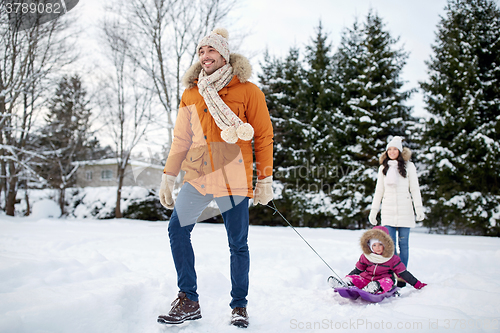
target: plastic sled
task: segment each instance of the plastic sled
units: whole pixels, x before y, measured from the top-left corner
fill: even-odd
[[[399,295],[398,290],[401,288],[394,287],[387,292],[378,294],[372,294],[366,291],[364,291],[356,287],[353,286],[349,287],[340,287],[333,289],[341,296],[345,298],[356,300],[360,297],[368,302],[377,303],[388,297],[396,296]]]

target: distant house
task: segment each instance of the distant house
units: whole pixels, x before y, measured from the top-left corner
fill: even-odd
[[[102,159],[104,160],[82,161],[74,163],[79,166],[76,173],[76,187],[83,187],[117,186],[117,159]],[[159,187],[161,180],[161,176],[163,172],[163,166],[139,161],[132,161],[127,165],[125,175],[123,186],[138,186],[151,189]]]

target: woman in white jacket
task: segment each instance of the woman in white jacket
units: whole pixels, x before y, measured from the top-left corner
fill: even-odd
[[[404,265],[408,267],[409,249],[409,238],[410,228],[415,227],[415,221],[422,221],[425,217],[423,210],[422,203],[417,174],[415,165],[409,161],[411,157],[411,149],[402,147],[402,138],[396,135],[388,144],[385,152],[380,156],[379,160],[380,164],[374,197],[373,198],[369,220],[371,224],[376,225],[377,221],[376,217],[382,203],[381,214],[381,225],[387,227],[389,233],[395,244],[399,245],[399,255]],[[395,247],[395,254],[398,248]]]

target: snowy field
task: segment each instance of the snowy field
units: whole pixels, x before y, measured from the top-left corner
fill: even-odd
[[[229,254],[224,227],[220,224],[198,224],[193,231],[193,241],[196,253],[202,319],[177,326],[165,326],[156,323],[157,315],[167,313],[177,293],[175,271],[168,244],[167,223],[129,220],[63,220],[48,218],[15,218],[0,216],[0,333],[66,332],[70,333],[181,332],[243,332],[240,328],[230,326],[229,289]],[[409,271],[429,286],[419,291],[410,286],[401,290],[401,297],[388,299],[378,304],[343,299],[328,287],[326,280],[331,273],[328,268],[297,235],[290,227],[273,227],[251,226],[249,238],[251,261],[249,304],[250,325],[247,332],[387,332],[500,332],[500,238],[433,235],[412,231]],[[358,240],[363,231],[300,228],[299,232],[339,274],[344,275],[352,269],[360,254]]]

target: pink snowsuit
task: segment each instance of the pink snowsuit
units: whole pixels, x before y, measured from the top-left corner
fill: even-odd
[[[381,226],[377,226],[372,229],[365,232],[360,239],[360,243],[363,253],[356,264],[356,268],[346,276],[355,286],[361,289],[367,285],[370,281],[378,281],[384,293],[388,291],[393,287],[397,275],[413,286],[417,284],[418,280],[408,271],[398,256],[394,254],[394,244],[385,227]],[[383,253],[379,255],[373,253],[370,248],[369,241],[376,238],[384,247]],[[377,263],[367,258],[372,257]]]
[[[394,273],[399,274],[407,270],[406,268],[397,255],[393,255],[387,262],[378,264],[371,262],[363,253],[356,264],[356,269],[346,276],[355,286],[361,289],[367,285],[370,281],[379,281],[384,293],[388,291],[393,287],[395,280]]]

